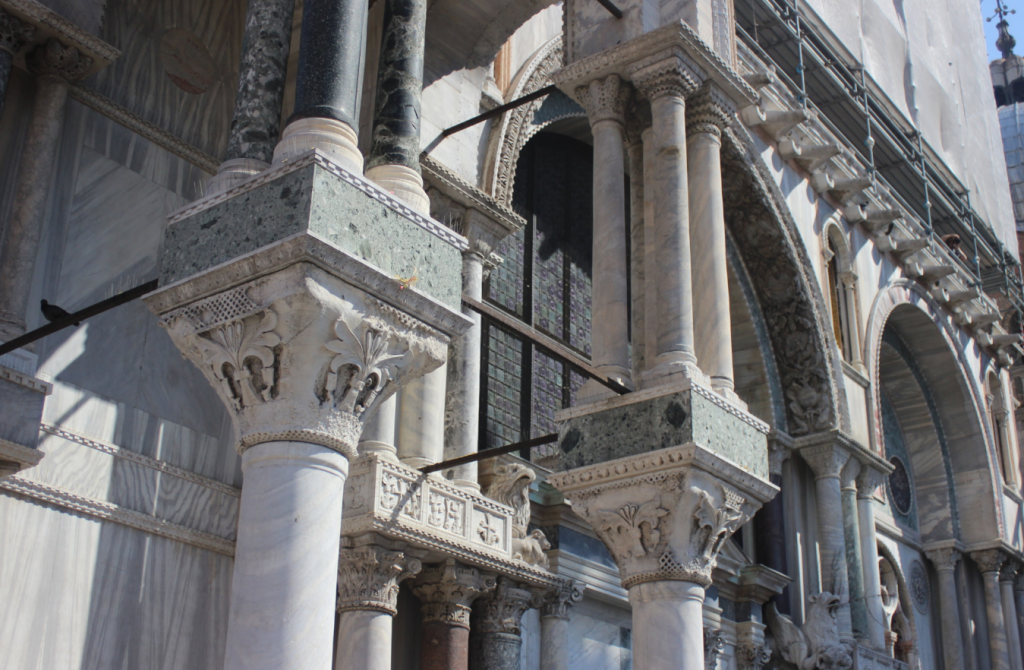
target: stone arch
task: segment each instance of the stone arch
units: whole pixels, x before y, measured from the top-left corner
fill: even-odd
[[[518,107],[505,114],[492,126],[484,166],[484,190],[506,206],[511,206],[516,165],[523,147],[536,133],[555,122],[570,118],[585,117],[585,112],[580,106],[562,93],[557,92]],[[551,84],[551,74],[562,66],[564,55],[562,37],[557,35],[535,52],[520,69],[512,83],[510,99],[514,100]]]
[[[1002,509],[1001,478],[996,462],[998,456],[989,424],[985,419],[985,401],[980,379],[962,371],[972,370],[966,348],[977,346],[970,337],[955,326],[936,301],[915,281],[900,279],[886,286],[876,297],[867,326],[865,347],[874,383],[870,398],[869,427],[875,444],[880,450],[884,444],[879,387],[884,383],[902,384],[901,388],[910,388],[911,382],[920,392],[919,415],[931,421],[945,472],[941,472],[932,451],[917,458],[911,455],[915,470],[924,462],[932,462],[925,472],[915,472],[922,540],[927,543],[944,539],[959,539],[969,546],[1002,538],[1005,534]],[[889,351],[895,351],[906,365],[906,372],[887,364],[884,380],[881,373],[883,360],[894,361]],[[946,479],[945,494],[940,487],[940,475]],[[960,517],[970,519],[970,523],[959,524]]]
[[[765,354],[772,357],[783,397],[786,425],[777,427],[794,436],[838,428],[850,432],[849,417],[845,401],[845,389],[837,347],[828,320],[830,315],[814,276],[812,266],[784,197],[762,160],[748,132],[743,127],[733,126],[723,134],[722,163],[726,223],[743,266],[750,279],[766,329],[771,350]]]

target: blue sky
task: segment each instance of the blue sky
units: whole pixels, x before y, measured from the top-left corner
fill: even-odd
[[[1004,7],[1017,10],[1016,14],[1008,16],[1009,30],[1018,43],[1014,51],[1018,55],[1024,55],[1024,4],[1019,0],[1003,0]],[[996,28],[997,18],[984,24],[986,45],[990,60],[1002,57],[995,45],[995,41],[998,35]],[[981,0],[980,4],[983,17],[986,19],[995,13],[996,4],[995,0]]]

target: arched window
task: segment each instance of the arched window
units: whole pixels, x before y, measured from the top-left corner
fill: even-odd
[[[856,305],[856,276],[853,271],[850,251],[844,235],[836,223],[831,223],[825,229],[822,252],[825,263],[824,291],[830,312],[833,331],[836,342],[845,360],[858,368],[862,367]]]

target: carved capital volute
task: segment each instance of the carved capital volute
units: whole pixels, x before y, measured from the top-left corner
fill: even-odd
[[[696,67],[682,49],[674,47],[635,63],[630,69],[631,80],[645,98],[652,101],[663,96],[672,96],[680,98],[686,98],[696,91],[701,84],[701,78]]]
[[[739,670],[761,670],[768,662],[771,658],[772,652],[771,647],[767,644],[754,644],[741,646],[737,648],[737,666]]]
[[[48,77],[60,79],[69,83],[76,81],[85,75],[94,60],[88,56],[81,55],[76,48],[67,46],[55,38],[52,38],[45,43],[34,48],[26,57],[26,65],[30,73],[38,77]]]
[[[977,564],[979,570],[983,573],[994,573],[999,572],[1007,557],[1003,551],[998,549],[991,549],[982,551],[972,552],[970,555],[971,559]]]
[[[718,660],[719,656],[725,647],[725,638],[722,630],[705,627],[703,629],[703,642],[705,661],[705,667],[709,670],[715,670],[718,665]]]
[[[401,385],[438,367],[445,360],[449,337],[406,313],[357,289],[312,263],[298,263],[161,314],[160,322],[180,350],[203,372],[229,411],[235,424],[239,453],[256,444],[271,441],[295,441],[320,444],[354,459],[363,421]],[[155,307],[160,299],[159,292],[147,300]]]
[[[499,576],[494,590],[476,601],[473,607],[472,620],[472,630],[482,633],[502,633],[516,635],[521,634],[521,618],[527,609],[540,607],[542,600],[542,596],[518,585],[507,577]]]
[[[625,114],[632,92],[628,84],[622,81],[618,75],[613,74],[601,79],[596,79],[587,84],[576,89],[576,96],[586,111],[592,125],[608,120],[624,124]]]
[[[802,458],[807,462],[814,474],[816,479],[833,478],[838,479],[843,469],[850,457],[850,452],[836,443],[824,443],[800,448],[799,452]]]
[[[1000,570],[1000,582],[1015,582],[1017,575],[1021,568],[1021,563],[1017,558],[1013,557],[1007,556],[1006,560]]]
[[[370,545],[353,548],[342,547],[339,562],[337,607],[339,611],[356,610],[371,610],[385,612],[392,615],[397,613],[398,583],[420,572],[421,564],[418,559],[407,557],[403,551],[392,551],[376,545]]]
[[[554,618],[569,619],[569,609],[583,598],[586,585],[574,580],[567,579],[560,582],[554,590],[546,594],[540,609],[542,618]]]
[[[713,582],[711,574],[723,543],[778,490],[774,486],[743,471],[696,445],[661,450],[639,458],[634,457],[554,474],[548,482],[563,492],[575,512],[586,519],[609,550],[619,567],[624,587],[629,588],[639,583],[667,580],[692,581],[706,588]]]
[[[15,55],[27,44],[34,40],[34,27],[12,15],[0,9],[0,49]]]
[[[926,556],[938,572],[953,572],[958,561],[960,560],[961,554],[956,548],[949,547],[926,551]]]
[[[496,584],[495,576],[458,563],[452,559],[448,559],[443,563],[429,566],[423,570],[412,585],[413,592],[422,602],[423,622],[441,622],[469,629],[471,605],[475,599],[495,588]]]

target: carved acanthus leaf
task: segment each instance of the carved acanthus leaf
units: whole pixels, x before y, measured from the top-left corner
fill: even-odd
[[[226,393],[233,401],[237,410],[271,400],[276,382],[275,348],[282,340],[273,331],[277,324],[277,314],[268,308],[255,315],[219,326],[196,338],[196,342],[203,353],[205,363],[211,366],[214,376],[224,387]]]
[[[723,496],[724,502],[721,508],[717,508],[709,495],[705,492],[701,491],[701,501],[695,512],[695,516],[699,529],[707,529],[707,533],[702,539],[699,532],[694,535],[702,542],[701,556],[712,567],[725,540],[746,520],[746,516],[741,512],[744,500],[738,493],[723,487]]]
[[[355,318],[343,315],[336,320],[334,328],[337,339],[328,342],[325,347],[336,354],[330,363],[325,385],[326,392],[334,397],[335,406],[340,410],[357,415],[362,414],[374,401],[388,383],[397,376],[397,367],[406,357],[406,353],[398,354],[389,353],[392,330],[382,321],[372,317]]]
[[[418,559],[406,557],[402,551],[390,551],[376,545],[356,548],[342,548],[339,564],[338,587],[338,611],[355,610],[376,610],[396,614],[399,582],[417,574],[421,568],[421,563]]]
[[[658,527],[661,518],[669,514],[668,510],[661,508],[660,495],[641,505],[630,503],[613,510],[599,510],[602,521],[599,529],[611,545],[617,547],[624,556],[642,557],[655,548],[660,540],[661,534]]]

